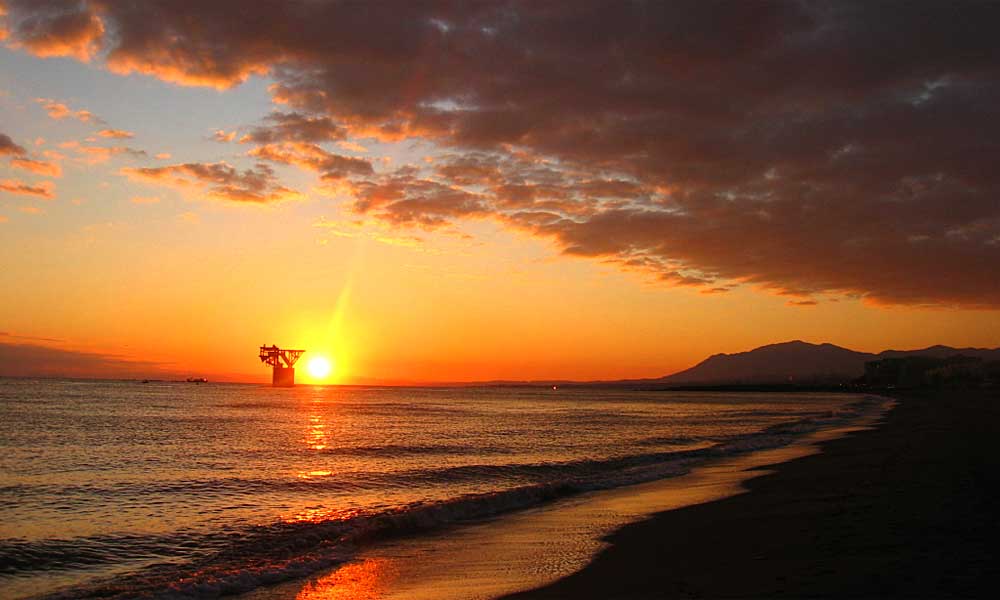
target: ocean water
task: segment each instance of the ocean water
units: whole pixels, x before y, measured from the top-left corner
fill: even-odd
[[[348,560],[367,544],[396,536],[421,536],[450,524],[500,515],[583,491],[617,487],[680,474],[707,459],[787,444],[799,435],[851,419],[873,401],[845,394],[654,392],[577,388],[403,388],[298,386],[289,390],[250,385],[0,379],[0,597],[207,597],[244,592],[310,574]]]

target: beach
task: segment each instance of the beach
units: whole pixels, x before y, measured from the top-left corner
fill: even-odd
[[[881,597],[991,597],[1000,582],[1000,566],[993,551],[1000,528],[996,498],[1000,488],[1000,455],[994,447],[1000,430],[1000,400],[996,392],[945,391],[896,394],[899,402],[879,426],[824,443],[821,452],[769,468],[768,473],[744,483],[750,493],[661,513],[621,529],[605,538],[609,544],[586,568],[553,584],[507,597],[520,600],[552,598]]]
[[[425,589],[432,599],[491,598],[544,585],[582,569],[603,546],[602,538],[625,525],[665,510],[738,492],[749,466],[702,473],[702,466],[772,458],[771,465],[809,435],[848,425],[867,412],[880,412],[881,399],[855,394],[634,391],[625,389],[300,387],[283,389],[246,385],[24,379],[4,381],[0,389],[0,437],[8,450],[0,461],[6,484],[0,487],[0,597],[115,597],[158,596],[213,597],[245,593],[295,597],[320,585],[357,598],[345,581],[362,581],[382,597],[416,598]]]
[[[6,403],[9,414],[32,424],[36,412],[63,443],[88,419],[119,423],[144,435],[112,436],[93,457],[109,465],[100,487],[73,479],[43,486],[27,469],[15,490],[23,500],[6,508],[16,529],[0,549],[7,562],[5,597],[100,597],[241,595],[256,600],[375,597],[405,599],[747,597],[971,597],[991,595],[999,578],[991,550],[997,532],[997,398],[983,393],[957,392],[897,395],[895,399],[859,394],[671,392],[432,389],[298,389],[273,399],[268,388],[59,382],[22,383],[52,400]],[[116,448],[126,443],[151,469],[162,462],[157,454],[140,455],[147,436],[188,440],[208,419],[217,429],[218,444],[203,445],[196,463],[179,472],[181,457],[168,463],[170,470],[146,476]],[[146,532],[141,512],[156,510],[172,519]],[[198,466],[208,460],[231,465],[208,482]],[[599,460],[565,460],[570,452],[606,454]],[[557,438],[536,428],[554,424],[570,433]],[[480,431],[491,420],[505,435],[491,438]],[[245,431],[266,424],[268,437],[247,438]],[[240,477],[237,467],[268,474],[269,479]],[[198,513],[185,513],[181,496],[197,503]],[[160,415],[159,430],[147,428],[152,413]],[[394,506],[382,507],[392,493],[403,494]],[[234,451],[229,442],[238,438],[247,446]],[[375,433],[362,433],[374,421],[382,424]],[[469,484],[491,491],[467,494]],[[302,509],[275,511],[295,501]],[[370,506],[346,510],[368,497]],[[10,387],[12,399],[26,393]]]

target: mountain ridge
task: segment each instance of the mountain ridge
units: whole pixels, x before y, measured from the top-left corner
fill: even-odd
[[[825,342],[818,344],[797,340],[761,346],[745,352],[714,354],[690,368],[652,380],[656,382],[675,384],[754,384],[777,383],[818,383],[850,380],[862,376],[866,362],[888,358],[899,358],[909,356],[923,356],[943,358],[960,354],[990,360],[1000,360],[1000,348],[955,348],[939,344],[916,350],[885,350],[878,353],[860,352]]]

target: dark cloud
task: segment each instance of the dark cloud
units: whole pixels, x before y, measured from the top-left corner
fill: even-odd
[[[489,214],[487,203],[483,197],[461,189],[418,177],[414,170],[402,169],[392,176],[382,178],[377,181],[363,181],[354,185],[355,202],[354,207],[356,211],[374,216],[389,223],[434,228],[442,226],[457,218],[480,217]]]
[[[138,168],[122,168],[121,173],[135,180],[150,183],[203,191],[210,197],[237,202],[266,203],[299,197],[297,192],[279,184],[273,170],[264,165],[258,165],[252,169],[240,170],[224,162],[217,163],[186,163],[160,167]]]
[[[240,141],[246,144],[250,142],[264,144],[279,142],[293,142],[316,143],[341,140],[346,137],[346,130],[329,117],[309,116],[298,113],[273,112],[265,119],[266,125],[251,129],[249,133],[241,137]]]
[[[0,134],[0,155],[22,156],[26,155],[26,150],[21,146],[13,142],[11,138],[5,134]]]
[[[1000,173],[993,164],[1000,153],[1000,4],[927,2],[536,2],[264,3],[96,0],[92,2],[9,2],[9,41],[35,51],[90,57],[95,46],[105,47],[107,67],[117,72],[140,72],[188,85],[235,86],[253,74],[268,73],[275,81],[271,94],[288,109],[248,134],[256,153],[321,172],[298,144],[318,144],[347,136],[396,140],[418,135],[455,155],[425,168],[372,175],[359,166],[329,171],[351,180],[356,210],[399,225],[438,226],[462,218],[490,218],[556,243],[565,252],[615,263],[671,282],[723,289],[740,282],[797,294],[834,293],[889,303],[1000,307]]]
[[[71,56],[86,62],[99,50],[104,29],[101,19],[88,10],[82,9],[78,2],[59,0],[35,0],[29,3],[19,3],[31,7],[31,12],[19,20],[17,30],[17,44],[26,48],[36,55],[45,57],[56,56]]]
[[[162,376],[168,374],[163,364],[144,361],[136,361],[114,356],[55,348],[41,345],[0,341],[0,376],[31,377],[139,377]],[[51,341],[44,338],[25,338],[0,333],[0,337]]]

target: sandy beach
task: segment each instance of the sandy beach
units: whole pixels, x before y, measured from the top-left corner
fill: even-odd
[[[947,392],[899,394],[900,405],[888,414],[882,426],[825,443],[822,453],[791,461],[745,484],[751,492],[718,501],[666,512],[625,527],[607,538],[610,545],[584,570],[540,589],[509,596],[520,600],[550,598],[879,597],[991,597],[1000,581],[1000,566],[993,551],[1000,528],[996,498],[1000,487],[1000,455],[995,446],[1000,430],[1000,399],[995,392]]]

